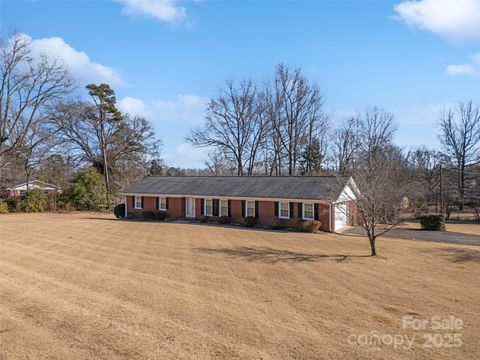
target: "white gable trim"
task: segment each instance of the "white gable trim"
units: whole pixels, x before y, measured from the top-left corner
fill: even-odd
[[[27,183],[23,183],[7,188],[7,190],[27,190],[27,188],[34,189],[52,190],[56,190],[60,188],[59,187],[52,184],[49,184],[42,181],[37,180],[33,180]]]
[[[337,199],[334,203],[339,203],[344,202],[353,201],[357,200],[357,194],[359,194],[359,190],[354,181],[351,177],[350,178],[345,186]]]

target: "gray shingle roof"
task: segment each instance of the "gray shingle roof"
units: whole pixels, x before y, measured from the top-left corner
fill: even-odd
[[[246,176],[242,177],[234,176],[148,176],[137,183],[125,189],[124,194],[149,194],[202,196],[266,198],[327,200],[336,200],[350,177],[322,176],[285,176],[279,177],[257,176]]]

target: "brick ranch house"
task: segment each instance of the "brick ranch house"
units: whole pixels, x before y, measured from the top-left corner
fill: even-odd
[[[126,216],[139,215],[145,212],[166,212],[167,218],[200,220],[206,216],[214,220],[221,216],[229,216],[232,223],[242,224],[247,216],[253,216],[263,225],[274,225],[281,221],[292,227],[300,220],[317,220],[321,222],[321,229],[325,231],[336,231],[346,226],[355,225],[357,217],[356,202],[357,187],[351,177],[323,176],[284,176],[278,177],[256,176],[241,177],[237,176],[148,176],[123,191]]]
[[[33,180],[31,181],[15,185],[7,188],[7,195],[10,197],[19,197],[23,198],[27,190],[38,189],[42,190],[46,195],[51,194],[60,194],[62,189],[58,186],[51,184],[38,180]]]

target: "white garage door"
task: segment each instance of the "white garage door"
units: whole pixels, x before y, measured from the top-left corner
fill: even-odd
[[[335,205],[335,228],[334,230],[336,231],[348,225],[348,206],[347,202],[343,202]]]

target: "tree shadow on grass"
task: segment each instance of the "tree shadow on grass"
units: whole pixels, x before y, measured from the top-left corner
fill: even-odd
[[[89,218],[85,218],[85,220],[94,220],[111,221],[120,221],[124,219],[110,218],[94,217],[87,217]]]
[[[311,262],[326,259],[334,260],[338,262],[342,262],[352,258],[370,257],[370,255],[352,255],[336,254],[332,255],[303,253],[276,249],[265,247],[236,247],[232,248],[197,248],[193,250],[205,253],[221,254],[229,257],[251,261],[259,261],[267,263],[288,262]]]
[[[443,248],[431,250],[426,250],[429,252],[433,252],[437,253],[446,258],[452,262],[456,263],[460,263],[473,262],[480,263],[480,251],[475,250],[471,249],[456,248],[452,247],[453,248]]]

